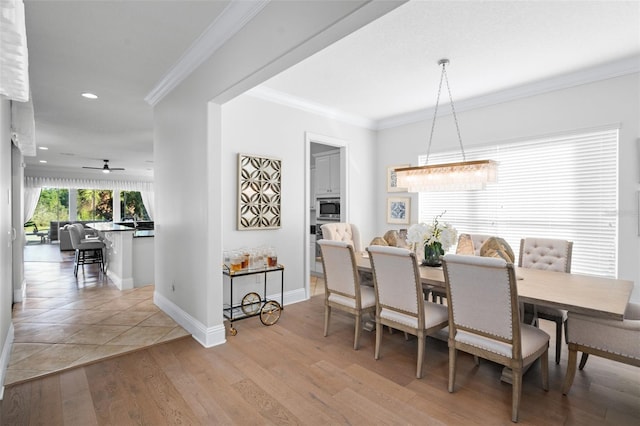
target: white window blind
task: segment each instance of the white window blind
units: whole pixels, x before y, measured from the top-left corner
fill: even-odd
[[[447,211],[441,220],[451,223],[461,233],[478,233],[500,236],[510,244],[517,258],[519,254],[520,239],[526,237],[558,238],[573,241],[572,272],[609,277],[617,277],[617,236],[618,129],[571,134],[528,141],[510,143],[465,150],[466,160],[491,159],[498,161],[498,182],[487,186],[487,190],[447,192],[424,192],[419,195],[419,222],[430,223],[437,214]],[[434,164],[460,161],[460,151],[430,155],[429,164]],[[419,163],[425,165],[426,156],[420,156]]]

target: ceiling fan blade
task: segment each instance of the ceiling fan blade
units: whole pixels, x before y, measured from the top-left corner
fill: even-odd
[[[111,167],[108,169],[113,171],[116,170],[116,171],[119,170],[126,170],[123,168],[111,168]]]
[[[88,169],[92,169],[101,170],[104,168],[102,167],[93,167],[83,166],[82,168]]]

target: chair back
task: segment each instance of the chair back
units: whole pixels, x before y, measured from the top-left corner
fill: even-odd
[[[337,223],[331,223],[323,224],[321,227],[323,239],[337,241],[341,241],[349,243],[353,246],[355,252],[362,252],[362,247],[360,234],[356,225],[349,223],[344,223],[341,222]]]
[[[83,224],[72,224],[67,226],[72,246],[74,249],[78,249],[80,247],[81,241],[83,237]]]
[[[457,333],[463,332],[466,336],[475,335],[491,338],[500,342],[513,345],[513,354],[515,358],[520,356],[520,333],[516,283],[513,265],[500,258],[494,258],[448,254],[443,257],[443,265],[447,295],[449,315],[450,339],[455,339]],[[465,337],[472,340],[472,337]]]
[[[459,235],[457,248],[456,249],[456,254],[473,255],[480,256],[480,252],[481,248],[485,241],[492,237],[491,235],[479,234],[468,234],[464,233]]]
[[[518,264],[519,267],[548,270],[560,272],[571,272],[571,263],[573,242],[559,239],[539,238],[522,238],[520,244],[520,248]]]
[[[378,314],[381,318],[385,318],[420,329],[424,328],[425,321],[424,314],[424,301],[419,271],[415,255],[411,250],[401,248],[385,246],[370,246],[366,249],[369,253],[374,279],[374,284],[376,295]]]
[[[340,241],[322,240],[317,241],[321,248],[325,287],[325,296],[329,298],[332,293],[359,300],[360,293],[357,289],[359,285],[356,261],[353,247],[349,243]]]

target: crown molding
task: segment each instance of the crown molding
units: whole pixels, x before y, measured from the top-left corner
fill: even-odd
[[[223,11],[207,28],[144,98],[147,103],[154,106],[177,86],[251,20],[268,4],[271,0],[256,0],[254,1],[231,1]]]
[[[592,67],[519,86],[460,101],[455,102],[457,113],[507,102],[590,83],[640,72],[640,56],[638,55],[601,65]],[[376,121],[376,130],[391,128],[413,123],[433,118],[434,107]],[[450,111],[446,108],[440,108],[438,116],[450,115]]]
[[[309,101],[303,98],[293,96],[265,86],[257,86],[244,93],[250,96],[308,112],[356,126],[376,130],[376,122],[366,118],[346,113],[327,106]]]
[[[593,67],[535,82],[456,102],[456,111],[461,112],[502,103],[571,87],[640,72],[640,56],[637,55],[602,65]],[[302,110],[357,126],[373,130],[381,130],[433,119],[434,107],[423,109],[400,115],[379,120],[373,120],[351,114],[297,97],[263,86],[258,86],[245,93],[251,96],[290,107]],[[437,116],[450,115],[450,110],[446,108],[440,108]]]

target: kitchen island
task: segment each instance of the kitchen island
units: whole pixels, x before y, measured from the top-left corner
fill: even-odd
[[[131,289],[136,287],[140,287],[154,283],[154,230],[141,230],[111,222],[98,222],[85,225],[96,231],[105,243],[106,247],[105,261],[107,274],[117,287],[121,290]]]

